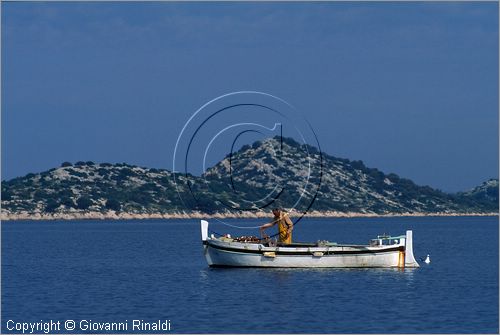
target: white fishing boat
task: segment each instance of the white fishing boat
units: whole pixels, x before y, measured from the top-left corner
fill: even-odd
[[[219,237],[209,236],[208,228],[209,224],[207,220],[201,220],[201,234],[204,250],[204,254],[209,265],[213,267],[270,267],[293,268],[351,268],[374,267],[420,267],[415,259],[413,253],[412,231],[408,230],[405,235],[392,237],[384,235],[370,240],[369,245],[353,245],[341,244],[325,241],[319,241],[315,243],[301,243],[281,244],[271,240],[264,241],[257,238],[242,237],[238,238],[232,238],[228,235]]]

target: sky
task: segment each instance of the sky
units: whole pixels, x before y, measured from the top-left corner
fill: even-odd
[[[467,190],[490,178],[498,178],[498,3],[425,2],[231,3],[116,2],[112,3],[4,2],[2,6],[2,111],[1,120],[2,180],[57,167],[64,161],[124,162],[141,166],[171,169],[176,140],[186,121],[205,103],[223,94],[244,90],[265,92],[284,99],[306,118],[317,135],[322,150],[330,155],[362,161],[368,166],[449,192]]]

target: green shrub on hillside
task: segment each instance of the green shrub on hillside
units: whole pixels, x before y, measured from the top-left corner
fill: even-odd
[[[116,211],[120,211],[121,209],[121,205],[119,201],[115,199],[111,198],[113,199],[108,199],[106,202],[105,207],[108,209]]]
[[[77,200],[77,208],[80,209],[87,209],[94,204],[93,203],[93,202],[89,197],[83,196]]]

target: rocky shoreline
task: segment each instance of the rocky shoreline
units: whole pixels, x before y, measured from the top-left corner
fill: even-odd
[[[4,212],[0,214],[0,220],[5,221],[12,221],[29,220],[33,221],[50,220],[63,220],[67,221],[76,220],[134,220],[157,219],[199,219],[206,218],[231,219],[238,218],[242,219],[263,218],[269,218],[271,214],[266,212],[248,213],[218,213],[208,214],[200,212],[155,213],[133,213],[109,211],[107,212],[96,212],[89,211],[85,212],[57,213],[6,213]],[[307,213],[305,217],[316,218],[361,218],[365,217],[369,218],[386,217],[426,217],[479,216],[499,216],[499,212],[483,213],[448,213],[444,212],[428,213],[389,213],[385,214],[367,213],[324,211],[313,211]],[[301,214],[293,211],[289,216],[296,217]]]

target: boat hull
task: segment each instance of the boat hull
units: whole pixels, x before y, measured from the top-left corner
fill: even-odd
[[[277,254],[273,257],[260,254],[249,253],[223,250],[213,247],[209,244],[205,246],[205,256],[207,261],[210,266],[219,267],[275,267],[298,268],[304,268],[308,267],[315,268],[344,268],[349,267],[353,268],[366,267],[396,267],[401,266],[398,264],[400,257],[400,251],[398,250],[375,253],[343,254],[333,254],[320,256],[308,255],[289,255]]]

